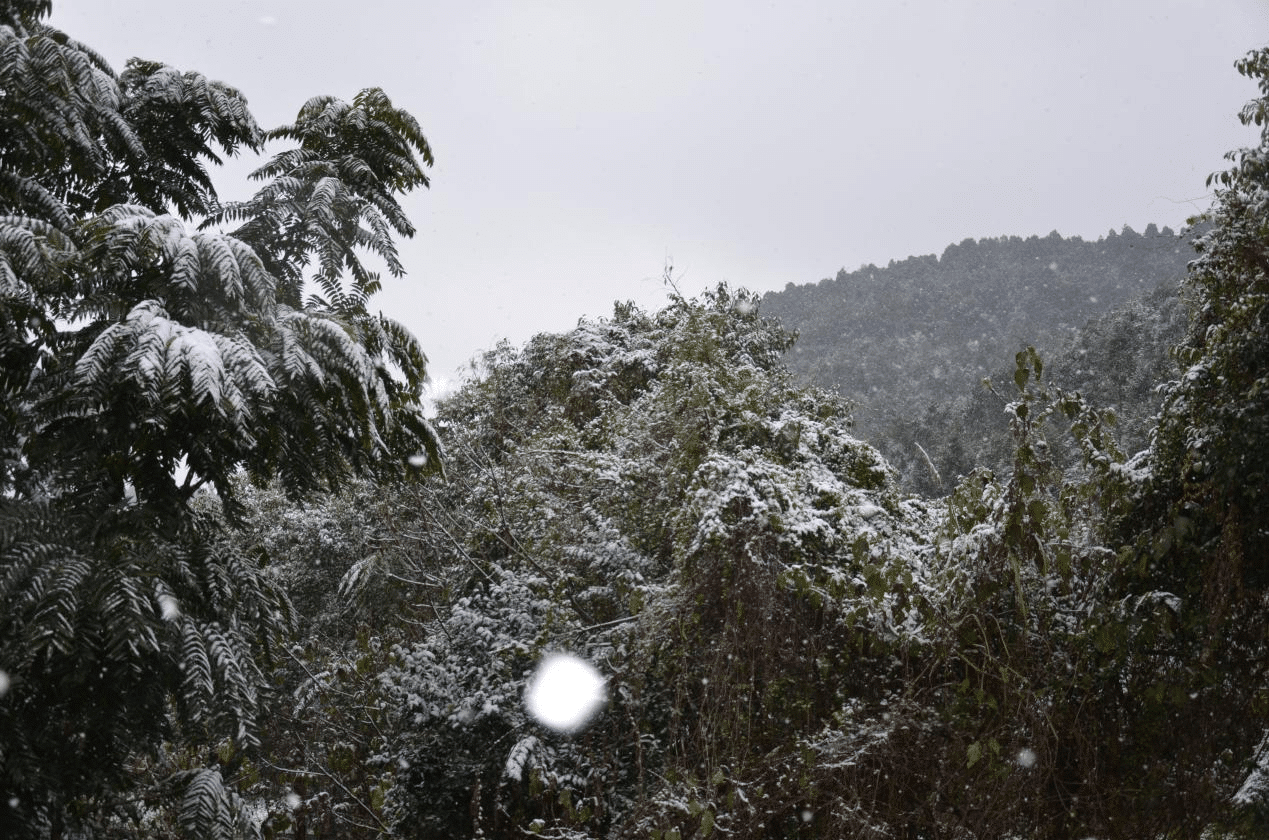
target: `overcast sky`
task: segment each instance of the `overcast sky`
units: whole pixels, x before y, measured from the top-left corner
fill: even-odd
[[[290,121],[307,97],[326,93],[349,99],[362,87],[379,86],[420,121],[436,154],[431,189],[409,197],[406,208],[420,231],[401,247],[409,278],[388,282],[378,306],[419,336],[437,379],[451,379],[468,358],[505,336],[518,344],[536,332],[566,330],[582,315],[607,315],[614,300],[633,299],[652,309],[663,304],[662,267],[670,259],[683,291],[693,293],[722,280],[760,291],[816,281],[839,270],[934,252],[968,237],[1059,233],[1094,238],[1127,224],[1140,231],[1150,222],[1177,227],[1207,205],[1204,177],[1223,165],[1223,152],[1255,141],[1235,115],[1256,88],[1232,69],[1234,60],[1269,41],[1267,0],[1094,0],[1088,2],[848,1],[482,2],[279,0],[55,0],[52,23],[104,54],[118,70],[134,55],[201,72],[241,89],[265,128]],[[246,164],[228,172],[226,198],[247,197]]]

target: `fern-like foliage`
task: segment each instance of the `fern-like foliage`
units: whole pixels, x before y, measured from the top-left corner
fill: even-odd
[[[244,801],[225,782],[218,770],[206,768],[177,774],[172,780],[174,786],[185,785],[179,815],[180,825],[189,836],[231,839],[247,832],[252,825],[249,809]]]
[[[363,266],[358,249],[379,257],[395,277],[404,275],[392,234],[409,237],[415,233],[396,196],[429,183],[423,166],[433,163],[432,151],[413,116],[394,107],[383,91],[373,88],[361,91],[350,104],[331,97],[317,97],[302,106],[295,123],[266,133],[269,140],[294,140],[299,146],[283,151],[251,175],[267,183],[250,201],[228,205],[208,223],[226,221],[242,223],[233,234],[258,248],[271,272],[283,282],[282,300],[296,307],[300,305],[307,267],[314,265],[313,281],[321,292],[316,302],[342,312],[360,309],[379,288],[379,275]]]
[[[0,101],[0,118],[6,127],[2,167],[8,174],[0,183],[0,211],[36,215],[64,226],[78,213],[93,209],[114,157],[136,160],[145,154],[137,135],[120,113],[121,97],[117,80],[107,62],[95,52],[31,16],[18,14],[11,25],[0,27],[0,88],[7,94]]]
[[[373,88],[361,91],[350,104],[331,97],[316,97],[302,107],[294,124],[265,133],[269,140],[294,140],[299,146],[281,152],[251,176],[267,182],[250,201],[226,205],[204,222],[203,228],[237,222],[231,236],[253,246],[269,275],[277,279],[277,301],[290,310],[277,320],[284,328],[275,349],[282,363],[281,374],[302,397],[296,422],[310,436],[322,437],[330,419],[312,413],[310,388],[325,393],[330,372],[342,377],[341,405],[366,421],[362,435],[337,439],[331,451],[340,475],[382,460],[379,453],[410,448],[438,466],[441,452],[438,440],[418,408],[426,373],[426,358],[414,337],[399,323],[367,309],[368,301],[382,287],[379,275],[364,264],[362,253],[378,258],[394,276],[404,275],[393,236],[413,236],[414,229],[400,205],[397,195],[429,184],[425,168],[434,162],[431,149],[415,118],[394,106],[383,91]],[[288,455],[289,441],[278,441],[276,466],[297,486],[309,486],[316,476]],[[375,382],[364,390],[350,386],[368,376]],[[327,374],[318,376],[323,360],[331,366]]]
[[[238,90],[191,71],[182,72],[157,62],[132,59],[119,79],[123,100],[121,109],[146,152],[143,160],[121,172],[128,187],[125,199],[157,210],[171,205],[184,218],[207,214],[216,207],[216,193],[203,161],[219,165],[222,161],[213,146],[232,156],[241,148],[260,151],[264,136],[247,107],[246,100]]]
[[[0,88],[5,91],[0,107],[5,122],[20,128],[5,139],[4,178],[0,180],[0,207],[5,212],[31,213],[64,226],[78,213],[102,209],[120,202],[138,203],[160,212],[171,207],[184,217],[208,214],[216,205],[215,191],[203,162],[221,163],[213,144],[230,155],[242,147],[258,150],[264,140],[239,91],[191,72],[182,73],[159,63],[133,60],[121,78],[116,76],[103,56],[30,16],[17,15],[8,26],[0,26]]]
[[[416,122],[377,91],[366,91],[350,105],[329,98],[310,101],[293,126],[263,133],[235,88],[157,63],[133,59],[119,76],[99,54],[44,23],[49,2],[0,2],[0,673],[0,838],[61,836],[69,832],[143,833],[137,767],[160,768],[159,745],[173,743],[182,755],[209,755],[208,745],[229,745],[230,752],[253,749],[264,680],[258,663],[293,624],[288,599],[268,581],[259,556],[246,556],[223,537],[240,513],[233,478],[281,479],[295,494],[330,488],[356,475],[405,476],[416,454],[439,464],[440,445],[418,402],[427,362],[415,339],[400,325],[366,308],[380,281],[358,256],[368,252],[402,275],[393,237],[413,234],[396,196],[423,184],[431,152]],[[187,762],[145,782],[186,836],[230,838],[251,827],[226,774]],[[297,142],[256,174],[265,184],[253,201],[221,209],[207,168],[242,149],[259,150],[266,138]],[[209,229],[223,219],[242,222],[234,233]],[[305,300],[299,290],[311,278],[319,291]]]
[[[28,20],[41,18],[48,15],[51,11],[51,0],[6,0],[6,2],[0,5],[0,25],[15,27]]]
[[[246,747],[253,743],[261,675],[256,664],[261,641],[284,634],[292,621],[288,604],[256,564],[221,543],[212,522],[201,516],[157,528],[155,513],[140,505],[103,511],[81,496],[38,502],[14,502],[0,507],[0,602],[7,606],[0,619],[0,659],[13,684],[0,710],[0,786],[28,820],[15,819],[14,811],[0,812],[0,826],[6,837],[28,836],[32,813],[57,823],[68,801],[96,798],[109,802],[111,792],[127,785],[128,759],[155,736],[230,740]]]

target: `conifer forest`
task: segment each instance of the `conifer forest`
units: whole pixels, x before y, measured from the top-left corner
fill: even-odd
[[[374,304],[377,291],[406,274],[397,245],[416,231],[400,200],[428,183],[434,154],[420,123],[378,88],[305,102],[288,125],[259,127],[238,90],[194,72],[137,59],[116,70],[95,50],[47,24],[51,0],[0,1],[0,837],[24,840],[215,838],[895,838],[1135,838],[1229,840],[1269,837],[1269,47],[1252,51],[1234,64],[1261,92],[1238,116],[1260,136],[1211,176],[1212,206],[1182,230],[1121,227],[1094,241],[1058,235],[980,239],[761,296],[726,284],[686,297],[668,269],[661,309],[617,301],[609,314],[482,353],[459,389],[425,409],[426,347]],[[556,724],[525,703],[553,654],[569,654],[597,675],[591,716]],[[222,160],[270,145],[247,200],[222,201],[212,178]]]

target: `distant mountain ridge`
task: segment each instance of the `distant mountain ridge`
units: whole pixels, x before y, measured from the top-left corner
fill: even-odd
[[[1193,254],[1193,229],[1178,233],[1150,224],[1142,234],[1127,226],[1094,241],[1060,235],[966,239],[941,254],[911,257],[882,267],[868,265],[813,284],[792,285],[762,297],[762,312],[798,332],[798,341],[785,362],[800,379],[837,391],[856,403],[856,432],[901,462],[913,447],[902,443],[924,419],[946,423],[953,419],[952,405],[971,399],[984,377],[1010,366],[1015,352],[1031,344],[1053,360],[1077,346],[1124,345],[1118,353],[1091,353],[1102,361],[1078,367],[1068,359],[1060,367],[1083,387],[1121,380],[1133,370],[1161,370],[1167,349],[1155,343],[1139,349],[1150,357],[1142,362],[1126,354],[1141,337],[1107,335],[1107,323],[1129,323],[1109,314],[1131,304],[1139,335],[1142,318],[1176,322],[1175,292]],[[1173,328],[1146,330],[1161,342],[1174,334]],[[923,447],[940,449],[946,441],[931,441],[932,429]],[[1096,336],[1083,334],[1099,318]],[[1139,399],[1144,387],[1138,382],[1132,391]],[[975,442],[971,449],[993,449]]]

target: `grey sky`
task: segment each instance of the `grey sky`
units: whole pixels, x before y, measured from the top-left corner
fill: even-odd
[[[538,331],[568,329],[581,315],[606,315],[617,298],[661,305],[660,269],[668,257],[689,294],[723,280],[763,292],[830,276],[840,268],[934,252],[967,237],[1059,233],[1094,238],[1120,226],[1180,225],[1206,205],[1204,180],[1228,150],[1255,140],[1234,115],[1256,88],[1233,71],[1233,61],[1269,40],[1267,0],[1151,0],[1140,2],[738,2],[330,2],[326,0],[225,0],[214,4],[148,0],[55,0],[52,23],[105,54],[118,70],[133,54],[196,70],[240,88],[266,128],[290,120],[307,97],[326,93],[350,99],[361,87],[379,86],[420,120],[436,154],[432,189],[410,198],[407,208],[420,233],[401,250],[410,277],[388,283],[378,305],[419,335],[436,378],[450,378],[467,359],[503,336],[519,343]],[[248,164],[235,165],[229,197],[244,197]]]

